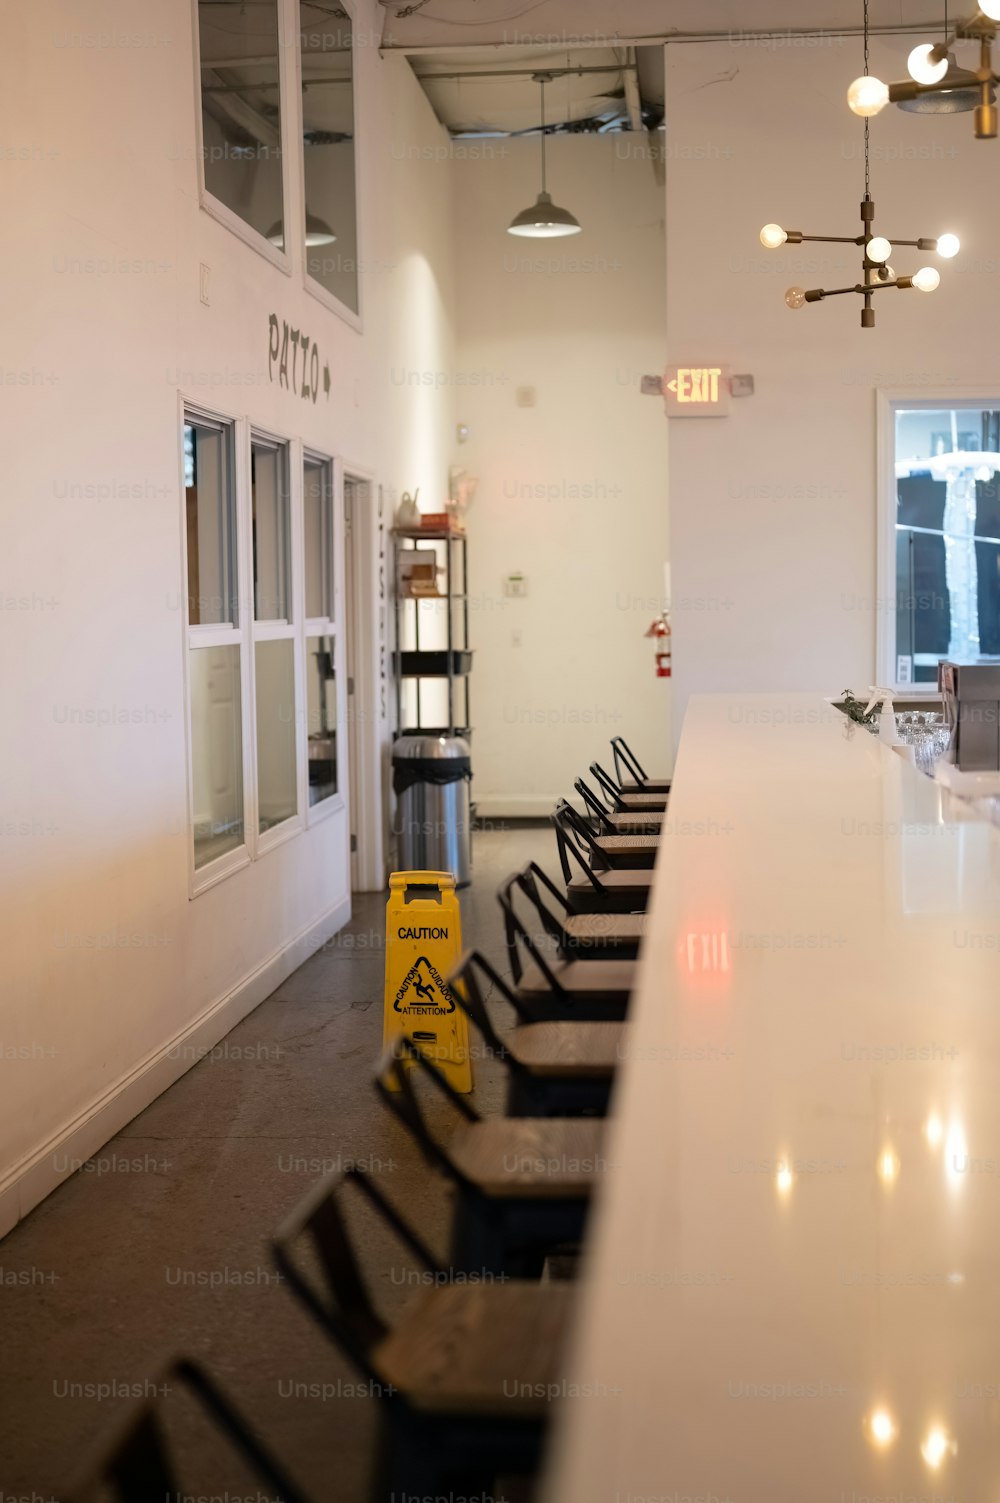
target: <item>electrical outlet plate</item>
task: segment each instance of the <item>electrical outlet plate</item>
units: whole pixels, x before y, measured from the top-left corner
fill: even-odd
[[[503,584],[503,594],[509,598],[525,598],[528,593],[528,583],[526,577],[521,574],[512,574],[505,577]]]

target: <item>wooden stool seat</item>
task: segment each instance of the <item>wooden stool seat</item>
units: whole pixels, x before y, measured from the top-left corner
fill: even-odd
[[[644,912],[648,904],[651,887],[651,872],[617,869],[599,873],[599,891],[585,874],[572,876],[566,886],[567,899],[571,908],[578,913],[604,913],[609,911],[621,914],[631,914],[637,911]]]
[[[547,1004],[527,1003],[480,951],[467,952],[446,983],[496,1058],[503,1059],[507,1069],[507,1113],[508,1117],[563,1119],[583,1115],[602,1117],[606,1114],[618,1060],[623,1056],[627,1031],[622,1020],[623,1006],[595,1010],[604,1015],[595,1020],[585,1006],[583,1020],[578,1015],[578,1003],[563,1005],[558,1013],[561,999]],[[487,986],[508,1003],[519,1021],[507,1034],[499,1034],[484,1000]]]
[[[563,961],[552,960],[549,966],[559,986],[567,995],[571,1003],[576,1001],[599,1002],[626,1007],[635,984],[637,962],[630,960],[593,960],[584,958]],[[527,961],[516,989],[519,1000],[529,1004],[540,998],[549,1000],[553,995],[553,987],[536,962]]]
[[[595,845],[613,868],[652,870],[660,842],[660,836],[643,834],[620,834],[608,835],[598,834],[595,838]]]
[[[618,834],[643,834],[658,835],[662,833],[664,814],[652,811],[646,815],[640,812],[623,813],[609,812],[603,816]]]
[[[428,1289],[403,1310],[396,1327],[373,1349],[373,1362],[382,1380],[394,1386],[413,1409],[422,1413],[544,1420],[551,1410],[550,1385],[560,1381],[567,1328],[574,1294],[571,1284],[515,1282],[504,1283],[452,1284]]]
[[[612,1075],[625,1047],[628,1025],[617,1021],[574,1022],[555,1021],[519,1025],[507,1035],[510,1051],[521,1065],[533,1073],[547,1077],[602,1078]]]
[[[621,783],[623,793],[645,792],[652,794],[669,794],[671,787],[671,781],[667,779],[650,779],[640,782],[634,779],[627,778]]]
[[[565,1119],[495,1118],[479,1120],[458,1129],[448,1147],[448,1154],[457,1171],[491,1199],[588,1200],[598,1177],[604,1123],[597,1119]]]
[[[624,807],[624,812],[655,812],[664,813],[667,808],[667,796],[663,793],[654,793],[639,791],[628,791],[620,794],[620,800]]]
[[[645,934],[646,916],[642,913],[579,913],[567,915],[563,923],[567,935],[580,949],[586,949],[588,944],[610,949],[617,947],[637,947]]]

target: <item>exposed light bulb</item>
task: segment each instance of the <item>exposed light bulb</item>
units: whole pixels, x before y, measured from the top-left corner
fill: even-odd
[[[992,20],[1000,21],[1000,0],[980,0],[979,9],[986,17]]]
[[[776,249],[786,242],[788,234],[778,225],[770,222],[760,230],[760,242],[765,248]]]
[[[873,116],[879,113],[889,101],[889,89],[882,81],[871,75],[864,75],[853,81],[848,90],[847,101],[852,112],[863,117]],[[997,6],[1000,11],[1000,0],[996,0]]]
[[[805,290],[797,286],[793,286],[788,289],[785,294],[785,304],[791,309],[800,309],[805,303],[806,299]]]
[[[893,248],[890,243],[885,237],[877,236],[869,240],[866,246],[868,258],[875,263],[882,263],[886,262]]]
[[[931,292],[939,286],[940,280],[940,274],[934,267],[923,267],[912,278],[913,286],[924,292]]]
[[[878,268],[877,275],[880,281],[887,283],[896,281],[896,273],[893,267],[886,263],[883,267]]]
[[[937,254],[945,258],[950,258],[956,255],[960,249],[960,239],[952,233],[947,233],[937,238],[936,249]]]
[[[907,66],[911,77],[919,84],[933,84],[943,79],[948,67],[948,58],[935,62],[930,56],[933,50],[932,44],[923,44],[913,49],[909,54]]]

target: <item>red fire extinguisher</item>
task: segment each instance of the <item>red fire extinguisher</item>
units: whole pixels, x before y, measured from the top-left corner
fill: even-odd
[[[646,638],[653,638],[656,644],[655,649],[656,677],[668,677],[672,675],[671,652],[671,629],[667,613],[663,612],[655,618],[645,633]]]

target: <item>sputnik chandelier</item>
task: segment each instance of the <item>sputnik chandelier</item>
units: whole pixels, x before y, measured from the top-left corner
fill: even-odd
[[[787,230],[776,224],[765,224],[760,233],[761,244],[768,249],[776,249],[785,244],[812,242],[852,244],[863,247],[862,280],[852,285],[831,289],[791,287],[785,293],[786,306],[794,310],[829,297],[852,293],[862,296],[861,327],[869,328],[875,325],[874,292],[892,288],[903,290],[914,288],[923,292],[932,292],[939,286],[940,274],[934,267],[925,266],[910,276],[898,276],[888,262],[894,247],[905,246],[932,251],[945,258],[953,257],[960,248],[958,238],[953,233],[931,238],[891,241],[874,233],[875,206],[870,192],[869,121],[866,114],[864,124],[864,151],[865,191],[860,207],[862,234],[855,236],[825,236],[809,235],[797,230]],[[852,85],[852,92],[865,93],[858,87],[878,84],[880,91],[887,87],[869,76],[869,0],[864,0],[864,76]],[[989,1],[1000,11],[1000,0]]]
[[[889,102],[915,113],[954,113],[974,108],[974,134],[977,139],[994,139],[998,133],[998,114],[995,91],[1000,79],[993,66],[992,50],[1000,20],[1000,0],[980,0],[979,10],[971,19],[958,24],[949,35],[947,4],[945,8],[944,37],[940,43],[919,45],[910,52],[908,59],[910,79],[888,85],[867,74],[851,83],[846,100],[854,113],[866,118],[878,114]],[[951,49],[952,43],[957,40],[979,41],[980,62],[977,70],[959,68]]]

